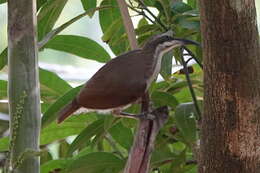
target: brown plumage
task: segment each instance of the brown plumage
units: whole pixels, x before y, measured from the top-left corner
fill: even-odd
[[[96,110],[117,109],[123,107],[132,103],[136,101],[143,96],[149,87],[151,81],[155,79],[158,74],[158,64],[160,68],[160,57],[157,57],[154,55],[162,52],[171,50],[174,46],[178,46],[184,44],[183,40],[174,39],[171,37],[162,35],[155,37],[151,40],[141,49],[130,51],[115,58],[111,60],[95,73],[93,77],[89,81],[88,80],[74,100],[64,107],[62,109],[59,113],[58,123],[60,123],[74,112],[81,107],[84,107],[89,109]],[[163,44],[167,42],[167,45]],[[162,56],[161,54],[156,56]]]

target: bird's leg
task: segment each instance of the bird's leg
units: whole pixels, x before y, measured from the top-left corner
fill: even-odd
[[[147,119],[152,120],[156,117],[154,115],[149,112],[151,112],[150,109],[150,104],[149,93],[147,92],[142,96],[141,101],[141,113],[139,114],[134,114],[123,112],[120,111],[122,110],[115,110],[112,112],[115,116],[120,117],[132,118],[137,119]]]

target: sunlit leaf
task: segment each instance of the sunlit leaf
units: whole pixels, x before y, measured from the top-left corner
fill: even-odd
[[[96,42],[88,38],[80,36],[72,35],[57,35],[44,46],[46,48],[50,48],[56,50],[62,51],[76,55],[83,58],[95,60],[99,62],[106,62],[110,59],[110,55],[107,53],[105,49]]]
[[[45,35],[51,31],[60,15],[62,11],[68,0],[53,0],[51,1],[47,1],[43,6],[40,11],[40,12],[37,17],[38,17],[38,40],[42,40],[42,39]]]
[[[113,37],[110,38],[108,43],[112,51],[117,55],[122,53],[126,51],[128,47],[129,44],[127,39],[124,39],[123,41],[119,39],[124,33],[125,35],[125,31],[119,8],[116,0],[104,0],[103,2],[102,0],[101,6],[111,6],[111,8],[106,9],[99,12],[99,19],[101,28],[104,34],[105,33],[106,33],[109,28],[110,28],[112,23],[117,20],[119,20],[115,31],[114,32]]]
[[[7,97],[7,81],[4,80],[0,80],[0,99],[3,99]]]
[[[41,90],[41,95],[43,100],[45,96],[46,97],[51,96],[59,97],[63,95],[66,92],[72,88],[67,82],[62,79],[57,75],[54,73],[40,68],[39,71],[40,84]]]
[[[0,138],[0,151],[7,151],[9,146],[9,137],[2,137],[4,138]]]
[[[1,52],[0,57],[0,70],[3,69],[3,68],[7,63],[8,49],[6,48]]]
[[[85,11],[86,11],[92,8],[95,8],[97,4],[97,1],[95,0],[81,0],[81,2]],[[89,16],[92,17],[95,11],[93,11],[89,13]]]

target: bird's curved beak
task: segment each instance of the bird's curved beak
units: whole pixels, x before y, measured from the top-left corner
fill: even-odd
[[[195,45],[201,47],[200,43],[196,42],[195,41],[186,39],[175,38],[172,40],[176,42],[176,44],[185,45]]]

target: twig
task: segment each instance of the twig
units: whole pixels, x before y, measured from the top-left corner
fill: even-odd
[[[185,61],[183,56],[183,52],[184,48],[182,47],[181,46],[181,51],[182,55],[181,56],[181,60],[183,65],[186,78],[188,85],[192,98],[192,99],[194,103],[194,104],[197,114],[196,118],[199,122],[201,118],[201,114],[198,104],[195,93],[193,89],[189,74],[186,62]]]
[[[115,141],[114,140],[111,136],[110,134],[107,134],[104,136],[107,141],[114,150],[114,152],[118,154],[123,160],[124,158],[124,157],[122,153],[120,151],[116,145]]]
[[[203,69],[203,65],[199,62],[198,58],[194,55],[192,51],[185,46],[183,46],[184,50],[188,52],[188,53],[196,62],[201,68],[202,69]]]
[[[147,16],[143,10],[141,11],[136,10],[135,8],[129,5],[128,6],[129,8],[134,11],[140,15],[144,16],[144,17],[152,23],[155,24],[155,22],[148,16]]]
[[[40,49],[50,40],[55,36],[65,29],[73,23],[77,21],[88,14],[93,11],[101,10],[104,9],[112,7],[110,6],[99,6],[101,7],[92,8],[77,16],[68,21],[57,28],[51,31],[47,34],[46,35],[42,40],[38,42],[38,49]]]
[[[170,30],[161,22],[159,18],[154,15],[146,6],[141,0],[137,1],[139,2],[143,9],[147,11],[156,21],[165,31],[166,31]]]
[[[136,35],[135,33],[133,24],[128,11],[126,2],[124,1],[126,0],[117,0],[118,6],[119,6],[124,25],[128,38],[132,51],[133,50],[138,48],[138,44],[137,42]]]

